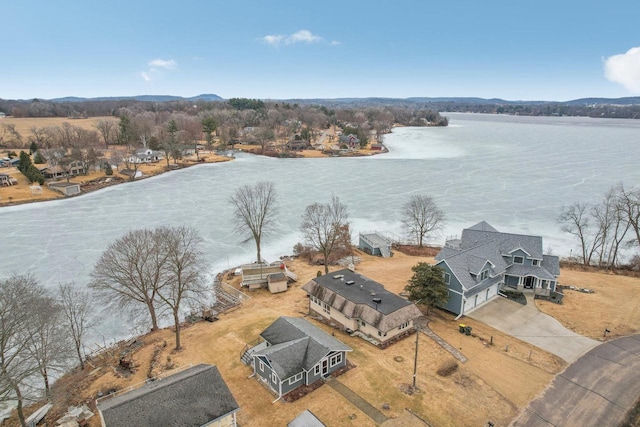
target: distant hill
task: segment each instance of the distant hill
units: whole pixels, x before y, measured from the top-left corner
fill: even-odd
[[[487,105],[545,105],[549,104],[558,105],[576,106],[597,105],[640,105],[640,97],[608,98],[583,98],[574,100],[564,101],[524,100],[506,100],[498,98],[458,97],[420,97],[398,98],[370,97],[363,98],[316,98],[302,99],[302,98],[279,100],[274,99],[269,101],[283,101],[292,103],[307,104],[334,105],[403,105],[415,103],[440,104]]]
[[[51,99],[48,101],[59,103],[75,103],[91,101],[112,101],[129,100],[151,102],[183,101],[196,101],[200,100],[205,101],[220,101],[224,98],[214,94],[203,94],[186,98],[181,96],[161,95],[149,95],[102,97],[87,98],[79,97],[67,97]]]

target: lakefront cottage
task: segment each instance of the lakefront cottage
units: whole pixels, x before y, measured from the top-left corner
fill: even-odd
[[[498,296],[499,292],[504,289],[520,292],[529,292],[539,295],[550,296],[555,290],[560,271],[558,256],[543,255],[542,237],[499,232],[486,222],[482,222],[463,230],[460,239],[449,239],[436,258],[438,266],[444,270],[445,281],[449,289],[449,299],[443,308],[456,314],[461,315],[469,313],[481,305]]]
[[[253,368],[253,375],[271,389],[279,398],[303,385],[310,385],[330,375],[347,364],[347,355],[352,349],[304,319],[291,317],[280,317],[260,334],[263,341],[258,345],[248,349],[241,355],[241,360]]]
[[[422,315],[416,305],[385,289],[383,285],[355,272],[348,269],[344,269],[329,274],[317,277],[305,284],[302,289],[308,293],[310,312],[316,313],[331,322],[339,324],[341,328],[353,332],[357,335],[364,335],[380,344],[387,342],[393,338],[414,331],[414,321]]]

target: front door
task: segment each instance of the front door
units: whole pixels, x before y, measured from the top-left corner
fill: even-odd
[[[533,289],[534,285],[534,280],[536,279],[532,276],[528,276],[524,278],[524,288],[527,289]]]

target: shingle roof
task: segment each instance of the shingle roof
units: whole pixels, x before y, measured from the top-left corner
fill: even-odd
[[[445,246],[436,257],[439,262],[445,261],[456,277],[462,284],[465,295],[475,293],[495,283],[494,277],[490,277],[479,283],[474,275],[478,275],[488,260],[494,265],[490,272],[490,276],[499,276],[502,272],[519,276],[533,275],[541,279],[554,280],[559,274],[559,261],[557,257],[542,255],[542,237],[499,232],[486,222],[483,221],[473,226],[463,230],[462,235],[456,246]],[[519,249],[521,249],[528,253],[530,258],[542,260],[539,266],[512,265],[505,260],[505,256]]]
[[[281,379],[286,379],[304,370],[309,370],[331,351],[351,351],[352,349],[304,319],[291,317],[280,317],[260,334],[270,345],[264,349],[253,352],[254,356],[266,356],[273,368]]]
[[[156,380],[129,392],[99,401],[98,406],[107,427],[147,427],[163,426],[198,427],[239,410],[238,405],[216,367],[211,365],[200,364],[165,378]]]
[[[397,327],[405,322],[413,320],[421,316],[419,309],[412,303],[385,289],[383,285],[348,269],[343,269],[314,279],[305,284],[302,289],[342,313],[349,318],[361,319],[380,330],[385,332]],[[379,303],[375,302],[372,298],[381,299]]]

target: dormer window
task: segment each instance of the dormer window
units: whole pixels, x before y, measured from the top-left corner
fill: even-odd
[[[514,264],[523,264],[524,262],[524,258],[521,256],[514,256],[513,260]]]
[[[532,260],[532,265],[534,266],[538,266],[539,264],[539,260]]]
[[[487,270],[486,270],[482,272],[480,276],[480,281],[481,281],[485,280],[488,276],[489,271]]]

